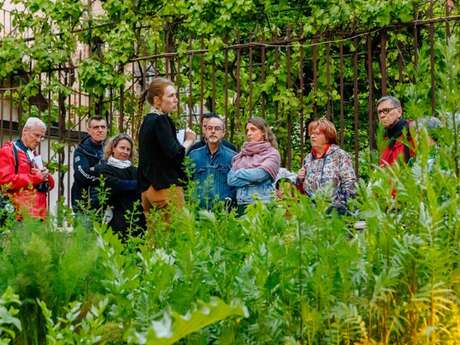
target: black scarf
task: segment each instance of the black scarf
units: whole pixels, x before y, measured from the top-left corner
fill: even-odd
[[[385,130],[385,136],[389,141],[388,146],[393,147],[397,140],[398,139],[405,133],[406,133],[408,139],[410,138],[410,134],[409,127],[407,121],[403,119],[400,119],[390,127]]]
[[[403,119],[399,119],[398,121],[389,128],[385,130],[385,135],[388,140],[388,146],[392,149],[396,142],[404,133],[408,142],[411,138],[410,130],[409,129],[409,125],[407,121]],[[410,154],[410,149],[408,145],[404,143],[404,160],[406,163],[410,162],[411,155]]]

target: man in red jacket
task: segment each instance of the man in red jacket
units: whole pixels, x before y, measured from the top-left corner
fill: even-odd
[[[385,139],[388,143],[380,156],[380,166],[383,167],[397,163],[398,161],[402,161],[406,163],[410,162],[411,158],[415,156],[413,149],[413,140],[410,134],[408,121],[402,118],[403,113],[400,101],[396,98],[392,96],[385,96],[377,101],[377,111],[380,122],[385,129]]]
[[[41,158],[35,151],[45,137],[46,130],[46,126],[44,122],[38,118],[30,117],[27,120],[22,131],[21,138],[11,142],[7,142],[0,148],[0,184],[2,188],[10,197],[16,209],[18,219],[22,219],[24,214],[28,214],[35,218],[44,219],[47,214],[46,203],[47,192],[54,187],[54,181],[52,176],[43,165]]]

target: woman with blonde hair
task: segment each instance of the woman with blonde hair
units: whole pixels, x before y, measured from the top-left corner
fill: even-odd
[[[184,207],[184,196],[183,187],[187,181],[184,165],[185,152],[193,145],[196,137],[195,133],[188,128],[185,132],[184,145],[177,140],[175,123],[168,115],[178,109],[178,101],[176,88],[170,80],[163,78],[155,78],[143,94],[140,102],[144,103],[146,99],[152,108],[151,112],[145,116],[139,132],[139,168],[138,177],[141,193],[142,204],[146,217],[151,208],[162,209],[171,204],[178,208]]]
[[[248,120],[246,127],[246,134],[247,140],[244,144],[240,153],[233,157],[232,168],[227,177],[227,181],[230,186],[236,187],[237,195],[238,214],[241,215],[245,212],[246,207],[258,200],[264,203],[268,203],[273,200],[274,192],[274,182],[280,168],[280,156],[277,147],[276,138],[264,119],[257,117],[253,117]]]
[[[96,173],[104,178],[107,189],[107,205],[111,213],[108,224],[111,226],[114,232],[119,234],[124,239],[126,239],[131,229],[134,234],[138,234],[140,229],[145,228],[145,220],[140,203],[140,193],[138,192],[137,173],[137,168],[132,164],[133,152],[133,140],[128,134],[119,134],[107,142],[104,149],[104,159],[95,168]],[[132,221],[127,222],[126,219],[130,212],[132,215]]]
[[[337,133],[334,124],[324,117],[310,123],[308,128],[312,149],[310,153],[304,159],[303,166],[299,171],[297,178],[297,185],[299,190],[310,196],[312,196],[321,191],[330,193],[332,208],[336,209],[338,213],[342,214],[347,212],[347,200],[356,194],[356,177],[351,158],[349,154],[337,146]]]

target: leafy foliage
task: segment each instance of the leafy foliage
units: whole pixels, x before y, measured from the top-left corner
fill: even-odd
[[[3,294],[0,299],[0,344],[5,345],[9,344],[11,340],[15,338],[16,332],[22,329],[20,320],[16,317],[19,311],[19,310],[14,307],[20,305],[20,301],[17,295],[14,294],[11,288],[8,288]]]
[[[305,151],[305,125],[311,118],[326,115],[341,125],[340,134],[347,150],[355,149],[356,156],[365,148],[375,149],[373,129],[376,118],[369,95],[376,99],[384,93],[384,83],[389,88],[386,92],[398,95],[404,103],[413,101],[412,94],[417,93],[417,113],[431,111],[430,101],[435,89],[431,86],[430,58],[433,53],[436,65],[435,82],[439,81],[436,75],[448,68],[442,62],[439,46],[444,46],[448,35],[444,23],[409,25],[411,21],[446,15],[446,3],[417,0],[395,0],[390,3],[380,0],[334,1],[262,1],[254,0],[220,1],[213,0],[135,1],[103,0],[99,10],[92,2],[37,0],[15,0],[20,9],[13,11],[14,34],[4,39],[0,51],[0,78],[13,87],[13,99],[27,114],[50,118],[52,123],[65,122],[65,127],[72,125],[76,116],[83,114],[121,115],[135,138],[142,111],[132,102],[153,75],[171,76],[182,91],[182,105],[198,105],[225,115],[231,140],[238,144],[243,142],[243,126],[250,115],[265,116],[273,126],[279,140],[284,165],[297,168]],[[88,93],[88,102],[83,101],[81,105],[63,104],[62,100],[78,88],[78,94]],[[50,104],[35,110],[35,99],[51,93]],[[78,56],[75,52],[79,42],[86,44],[90,56]],[[415,90],[413,84],[417,78],[424,79]],[[353,66],[355,52],[359,58],[355,71]],[[357,78],[357,95],[354,90],[353,78]],[[343,124],[339,117],[341,105],[344,117]],[[363,165],[363,176],[368,176],[367,166]],[[452,24],[450,30],[453,34],[458,28]],[[239,46],[250,41],[259,44]],[[455,7],[449,14],[454,15],[459,11]],[[434,50],[429,47],[432,35]]]
[[[22,320],[22,333],[16,321],[4,328],[18,333],[17,343],[49,342],[152,343],[182,340],[192,344],[419,344],[456,344],[460,333],[459,304],[459,151],[457,115],[459,110],[458,82],[460,74],[457,40],[446,46],[445,30],[433,30],[434,48],[426,44],[430,34],[426,31],[415,33],[425,43],[414,49],[410,29],[402,24],[400,31],[387,31],[387,67],[389,91],[402,96],[407,116],[415,119],[430,113],[434,96],[437,114],[445,124],[436,146],[431,145],[425,129],[416,129],[417,160],[414,167],[398,166],[381,170],[372,165],[376,158],[371,151],[361,151],[368,181],[360,181],[360,192],[353,205],[355,214],[345,217],[324,213],[329,204],[320,196],[313,201],[298,195],[267,206],[255,204],[242,219],[219,208],[209,211],[198,210],[192,201],[187,209],[173,211],[170,224],[153,215],[154,225],[143,239],[130,239],[125,245],[107,227],[96,222],[85,228],[77,225],[71,234],[59,232],[50,224],[27,221],[2,234],[0,265],[0,291],[12,286],[22,301],[19,310],[4,307],[11,320]],[[333,30],[360,31],[378,26],[405,23],[413,17],[414,6],[422,16],[430,4],[420,1],[350,1],[259,2],[247,0],[229,1],[103,1],[104,13],[97,16],[79,1],[27,0],[23,17],[18,12],[16,20],[19,32],[25,35],[31,27],[37,37],[27,45],[9,37],[0,48],[0,77],[9,77],[24,70],[30,60],[38,60],[18,102],[44,91],[54,90],[58,94],[68,96],[70,84],[55,76],[42,83],[41,76],[50,66],[69,63],[77,38],[70,32],[81,29],[79,39],[89,44],[93,55],[77,67],[84,89],[103,100],[108,90],[125,87],[124,65],[134,56],[177,50],[175,65],[157,58],[155,68],[163,75],[168,69],[181,75],[177,84],[191,86],[188,96],[192,104],[213,96],[212,82],[229,87],[216,93],[216,110],[225,113],[234,142],[243,141],[240,130],[249,114],[263,115],[274,125],[286,156],[288,143],[296,153],[293,160],[300,160],[300,111],[307,119],[330,110],[333,117],[340,99],[338,45],[310,45],[317,35],[334,38]],[[226,45],[260,35],[263,39],[286,38],[285,25],[294,21],[302,27],[293,29],[301,40],[287,47],[274,47],[264,60],[253,51],[253,66],[241,49],[224,49]],[[375,77],[374,84],[381,80],[382,69],[376,61],[353,69],[353,58],[369,37],[356,36],[354,40],[342,42],[345,56],[344,79],[350,81],[355,73],[359,82],[366,80],[369,67]],[[344,92],[345,113],[353,114],[356,102],[358,119],[367,121],[369,89],[360,85],[356,99],[350,86]],[[354,129],[349,115],[343,129],[346,144],[357,138],[366,146],[367,128]],[[186,51],[206,46],[209,53],[194,57]],[[367,229],[359,232],[352,226],[356,220],[366,221]],[[374,57],[382,36],[371,36]],[[431,83],[432,56],[435,64],[435,91]],[[308,76],[299,99],[300,75]],[[134,115],[138,111],[133,97],[127,106]],[[49,37],[55,28],[61,30],[60,39]],[[145,82],[148,66],[138,64]],[[299,135],[289,138],[289,124]],[[374,85],[374,96],[383,90],[381,85]],[[443,8],[436,3],[433,14],[438,15]],[[311,73],[315,65],[317,78],[315,87]],[[311,57],[298,64],[301,54]],[[17,297],[9,299],[14,306],[19,304]],[[25,53],[18,59],[17,46]],[[72,111],[89,112],[90,107]],[[401,58],[405,68],[397,67]],[[201,39],[188,39],[195,34]]]
[[[181,315],[173,312],[173,313],[166,311],[161,320],[152,322],[152,326],[148,329],[147,334],[137,334],[139,343],[143,344],[146,338],[146,344],[168,345],[175,343],[182,338],[213,323],[224,319],[234,315],[244,317],[248,317],[246,308],[239,303],[235,303],[230,306],[213,297],[209,303],[200,302],[196,308],[185,315]]]

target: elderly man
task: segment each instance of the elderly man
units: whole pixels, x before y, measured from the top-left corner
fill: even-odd
[[[202,147],[206,145],[206,127],[209,120],[213,118],[217,118],[220,119],[220,118],[217,114],[213,113],[205,113],[201,118],[200,124],[202,129],[202,135],[200,140],[190,147],[189,152]],[[236,147],[231,143],[228,141],[224,139],[222,139],[222,144],[227,147],[234,151],[238,151]]]
[[[96,209],[99,205],[97,188],[100,184],[94,168],[103,159],[103,148],[105,140],[107,136],[107,124],[105,119],[96,115],[88,120],[88,135],[84,137],[74,152],[73,166],[74,172],[74,182],[71,189],[72,205],[74,212],[80,211],[81,207],[85,208]]]
[[[4,189],[6,194],[11,197],[12,202],[16,209],[17,219],[22,219],[25,214],[29,214],[31,217],[42,219],[46,218],[47,212],[47,192],[54,187],[54,181],[48,170],[44,166],[41,158],[35,151],[45,137],[46,130],[46,126],[44,122],[38,118],[31,117],[27,119],[22,131],[21,138],[13,142],[6,142],[0,150],[0,184]]]
[[[235,198],[235,190],[227,184],[227,175],[231,168],[232,164],[232,159],[236,153],[223,143],[223,139],[225,135],[225,123],[219,116],[213,116],[207,120],[206,126],[204,130],[204,134],[206,138],[206,145],[189,152],[189,156],[193,163],[194,168],[192,177],[197,183],[197,190],[200,200],[200,206],[204,208],[211,208],[215,201],[226,200],[230,206]]]
[[[385,129],[385,138],[387,142],[386,146],[380,156],[380,166],[383,167],[395,164],[400,160],[406,163],[410,162],[411,158],[415,156],[413,149],[413,141],[410,134],[408,121],[402,118],[403,113],[400,101],[396,98],[392,96],[385,96],[377,101],[377,111],[380,123],[382,124]]]

